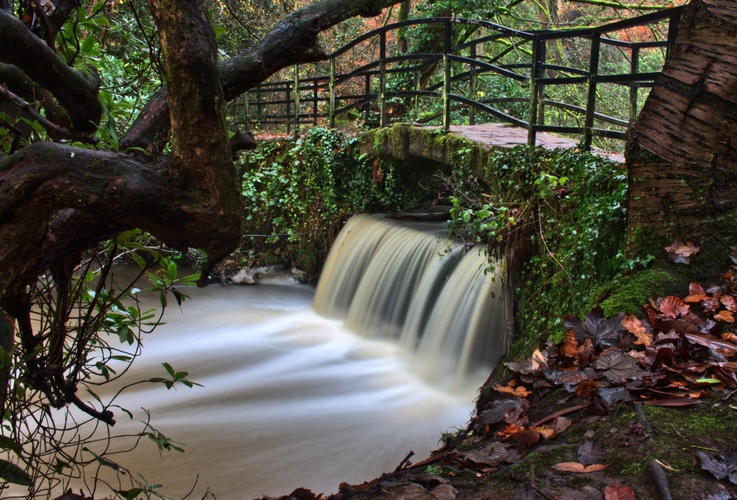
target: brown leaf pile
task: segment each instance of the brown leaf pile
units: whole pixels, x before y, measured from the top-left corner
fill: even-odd
[[[563,318],[568,331],[561,345],[548,345],[544,351],[537,350],[531,358],[522,362],[507,363],[508,368],[518,373],[517,379],[522,386],[540,389],[561,386],[581,397],[591,405],[586,412],[605,414],[613,403],[620,401],[638,401],[648,404],[675,406],[694,404],[707,392],[724,392],[732,395],[737,389],[737,335],[734,314],[737,310],[737,290],[732,275],[727,284],[706,289],[692,282],[686,298],[670,296],[652,300],[644,306],[645,317],[641,319],[633,315],[618,314],[606,319],[599,308],[592,310],[583,320],[570,316]]]
[[[493,396],[471,423],[476,435],[494,440],[481,452],[459,454],[454,457],[456,464],[482,472],[492,471],[505,463],[516,463],[524,453],[525,448],[554,437],[567,429],[571,421],[563,415],[581,410],[587,414],[605,415],[615,403],[626,401],[665,406],[697,405],[706,393],[723,392],[727,399],[737,392],[737,336],[733,313],[737,312],[737,287],[732,276],[728,275],[728,283],[706,289],[695,283],[690,284],[689,294],[684,298],[669,296],[652,300],[645,305],[643,318],[621,313],[606,319],[600,308],[595,308],[583,319],[571,316],[564,317],[567,333],[561,345],[548,344],[544,349],[538,349],[525,361],[505,363],[517,375],[505,384],[492,387]],[[576,404],[536,422],[528,422],[529,395],[540,394],[557,387],[561,387],[581,398],[584,404]],[[561,471],[585,473],[602,469],[602,464],[564,464],[557,467]]]

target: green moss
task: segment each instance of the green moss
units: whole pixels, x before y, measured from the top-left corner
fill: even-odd
[[[653,297],[674,294],[682,294],[688,290],[688,278],[678,273],[676,269],[670,270],[660,268],[644,269],[634,274],[621,276],[602,286],[591,295],[589,308],[593,307],[598,303],[607,317],[619,312],[639,313],[647,300]]]
[[[731,435],[731,431],[737,423],[737,416],[733,415],[720,404],[712,406],[708,405],[699,405],[688,408],[675,409],[644,405],[643,410],[648,420],[652,422],[657,431],[655,439],[678,440],[682,436],[691,436],[685,442],[691,445],[698,436],[715,435],[726,433]]]
[[[631,475],[638,475],[644,472],[646,463],[645,461],[633,461],[635,462],[626,463],[620,470],[620,474]]]

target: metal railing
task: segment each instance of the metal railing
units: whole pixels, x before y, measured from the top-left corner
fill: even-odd
[[[339,117],[370,126],[386,126],[396,121],[439,124],[447,131],[451,124],[470,125],[492,121],[508,123],[528,129],[528,143],[534,145],[538,131],[579,135],[587,149],[594,137],[624,139],[627,128],[635,121],[643,95],[638,89],[652,86],[674,41],[683,7],[677,7],[593,28],[526,32],[479,20],[451,18],[416,19],[393,24],[364,34],[330,55],[327,62],[292,69],[292,79],[265,82],[234,102],[233,119],[247,129],[279,125],[298,135],[301,126],[309,124],[335,127]],[[440,43],[431,52],[388,54],[398,31],[411,29],[429,30]],[[626,116],[605,112],[602,102],[611,98],[621,109],[622,93],[612,87],[625,90]],[[456,38],[465,39],[462,43],[453,44]]]

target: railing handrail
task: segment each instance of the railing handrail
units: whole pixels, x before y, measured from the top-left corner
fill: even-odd
[[[258,116],[256,121],[293,124],[297,135],[302,118],[311,119],[316,125],[318,118],[328,117],[333,127],[336,115],[357,108],[364,108],[368,122],[372,103],[378,103],[379,126],[388,124],[388,98],[416,99],[420,96],[442,98],[443,129],[449,130],[452,102],[467,107],[469,123],[474,123],[476,109],[497,118],[528,129],[528,142],[534,145],[537,131],[553,131],[584,134],[584,147],[589,147],[593,136],[624,138],[624,132],[594,128],[595,119],[619,126],[633,122],[637,109],[637,88],[651,86],[659,72],[640,73],[638,60],[641,48],[666,48],[666,55],[674,42],[678,20],[686,7],[681,6],[599,26],[574,29],[521,31],[483,20],[462,18],[438,17],[406,20],[377,28],[358,37],[329,55],[330,74],[300,78],[297,66],[292,80],[264,83],[248,92],[256,95],[256,101],[246,100],[247,111],[256,105]],[[518,98],[529,103],[529,119],[511,116],[506,109],[500,110],[476,98],[476,79],[484,74],[497,74],[529,85],[530,98]],[[387,56],[387,35],[394,30],[420,25],[440,25],[443,31],[443,48],[435,52]],[[583,69],[556,62],[547,62],[546,42],[577,38],[590,40],[592,48],[587,68]],[[628,121],[596,112],[597,84],[614,83],[628,86],[630,90],[630,112]],[[400,73],[419,75],[420,70],[430,70],[440,64],[442,72],[438,82],[425,88],[393,90],[387,88],[387,76]],[[337,59],[362,43],[375,39],[379,41],[379,57],[342,74],[337,72]],[[664,20],[670,21],[667,40],[636,41],[622,40],[605,36],[628,28],[652,24]],[[599,51],[603,44],[630,51],[630,72],[612,74],[599,74]],[[588,84],[588,96],[586,108],[549,99],[543,93],[547,85]],[[584,126],[557,126],[545,124],[545,107],[551,107],[573,112],[584,111]],[[458,24],[487,28],[494,33],[453,45],[451,31]],[[363,79],[364,91],[338,95],[336,87]],[[501,52],[490,56],[479,56],[477,48],[486,43],[503,43]],[[264,108],[274,105],[286,106],[286,115],[263,116]],[[470,97],[454,93],[453,85],[467,81]],[[466,71],[452,73],[452,64],[469,67]],[[277,93],[284,96],[264,102],[264,97]],[[300,104],[313,104],[309,112],[300,111]],[[328,111],[319,109],[319,103],[327,103]],[[396,66],[400,63],[412,63],[412,66]],[[511,63],[504,61],[507,56],[513,57]],[[530,56],[529,62],[519,58]]]

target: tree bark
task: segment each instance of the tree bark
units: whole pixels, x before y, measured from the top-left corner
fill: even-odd
[[[737,206],[737,80],[737,4],[730,0],[693,0],[682,17],[677,38],[669,58],[628,138],[626,155],[630,181],[628,229],[635,245],[646,235],[657,238],[679,236],[697,241],[707,236],[707,226]]]

